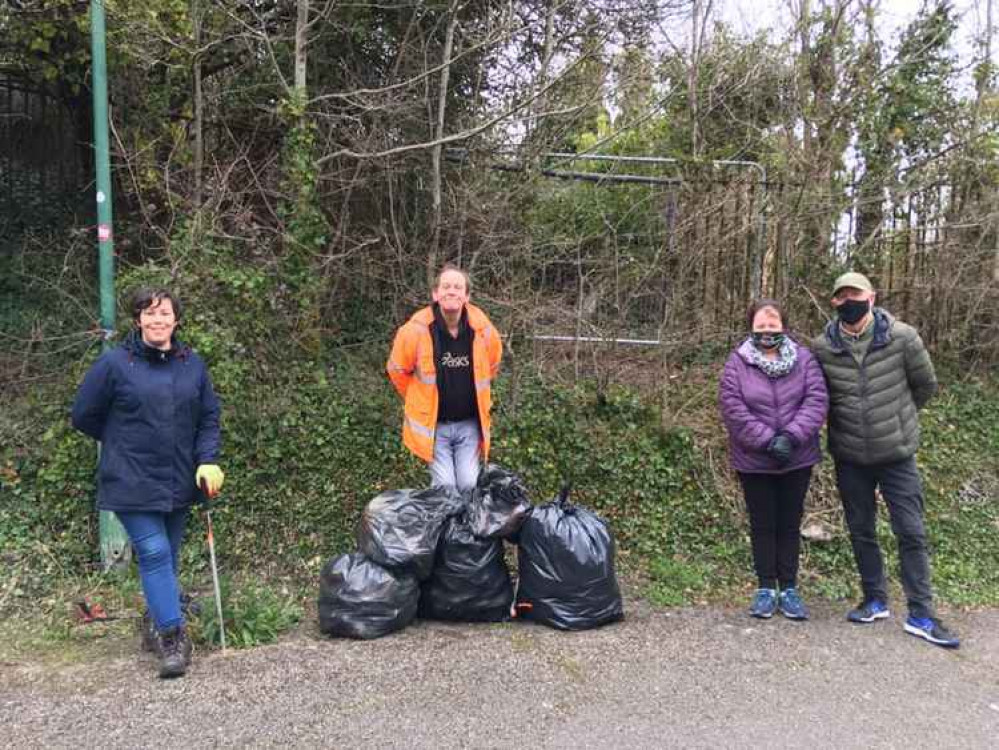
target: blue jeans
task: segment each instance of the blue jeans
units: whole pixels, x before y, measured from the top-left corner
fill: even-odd
[[[480,453],[479,447],[481,435],[477,419],[463,420],[465,421],[438,424],[435,433],[434,457],[429,469],[433,486],[448,486],[455,487],[461,492],[471,490],[475,485],[478,477]]]
[[[180,606],[180,591],[177,577],[179,553],[190,508],[182,508],[169,513],[153,512],[116,512],[117,516],[124,527],[136,552],[142,586],[146,601],[156,627],[160,630],[183,624],[184,620]]]

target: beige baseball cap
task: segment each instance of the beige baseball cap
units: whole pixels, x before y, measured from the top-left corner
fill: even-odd
[[[869,292],[875,292],[874,288],[869,279],[863,274],[856,272],[848,272],[839,276],[834,284],[832,293],[834,297],[842,288],[850,287]]]

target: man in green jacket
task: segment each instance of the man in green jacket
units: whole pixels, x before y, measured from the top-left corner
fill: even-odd
[[[834,284],[832,304],[837,316],[811,344],[824,371],[830,396],[828,427],[829,450],[834,459],[838,486],[863,589],[863,602],[846,616],[853,623],[870,623],[890,616],[882,555],[876,536],[876,489],[880,489],[889,510],[892,530],[898,542],[902,581],[909,609],[904,631],[943,647],[958,648],[959,638],[947,630],[933,612],[930,569],[923,515],[923,495],[915,458],[919,440],[918,412],[938,390],[932,362],[917,331],[875,305],[876,291],[864,275],[852,272],[841,275]]]

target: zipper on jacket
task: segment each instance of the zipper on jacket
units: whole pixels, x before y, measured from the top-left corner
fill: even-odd
[[[871,353],[877,349],[886,347],[887,343],[878,348],[876,339],[878,320],[876,315],[871,330],[871,340],[858,364],[859,382],[861,389],[861,409],[864,431],[863,438],[865,455],[870,455],[871,451],[870,441],[871,427],[869,419],[868,396],[868,380],[866,370],[866,362]],[[856,362],[855,358],[849,353],[852,361]]]
[[[776,379],[766,376],[770,383],[773,398],[774,412],[777,418],[777,432],[780,433],[783,429],[783,425],[779,409],[779,405],[777,396]]]
[[[861,391],[861,412],[863,427],[863,433],[864,451],[865,455],[870,455],[870,450],[869,440],[871,431],[870,427],[868,401],[868,380],[866,370],[866,363],[867,359],[870,354],[874,342],[872,339],[858,365],[858,381]],[[856,362],[851,352],[850,359]]]

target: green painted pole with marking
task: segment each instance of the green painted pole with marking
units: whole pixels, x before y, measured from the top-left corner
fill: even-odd
[[[91,0],[91,35],[94,144],[95,150],[97,226],[99,261],[100,317],[104,349],[110,347],[115,323],[114,265],[112,219],[112,194],[110,176],[108,105],[106,63],[106,32],[104,0]],[[104,570],[124,566],[130,558],[130,546],[126,532],[114,514],[107,511],[99,511],[99,531],[101,562]]]

